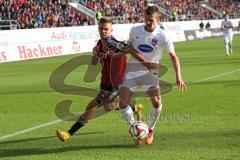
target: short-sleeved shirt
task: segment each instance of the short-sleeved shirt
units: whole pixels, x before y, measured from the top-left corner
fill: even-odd
[[[166,34],[164,30],[159,27],[157,27],[154,31],[150,33],[145,30],[144,25],[140,25],[132,28],[129,35],[129,42],[132,44],[133,48],[137,50],[145,59],[147,61],[155,63],[159,63],[159,62],[163,55],[163,48],[166,47],[169,53],[173,53],[174,51],[174,46],[172,41],[170,37]],[[133,57],[132,57],[127,66],[127,71],[125,79],[126,78],[131,77],[136,77],[136,75],[142,75],[149,71],[140,63],[140,62]],[[135,69],[134,66],[138,66]]]
[[[233,26],[232,22],[231,21],[227,19],[228,20],[223,20],[221,24],[221,28],[223,29],[223,33],[226,34],[232,34],[232,28],[228,28],[225,26]]]
[[[120,84],[122,83],[124,77],[124,73],[126,68],[126,60],[127,60],[125,55],[115,56],[110,55],[108,50],[107,49],[103,44],[101,40],[100,39],[97,43],[97,46],[99,46],[99,51],[97,54],[98,58],[100,58],[101,66],[102,64],[101,75],[101,85],[100,83],[101,90],[105,90],[109,91],[118,89]]]

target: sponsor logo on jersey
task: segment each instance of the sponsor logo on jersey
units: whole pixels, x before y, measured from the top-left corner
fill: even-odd
[[[151,46],[156,46],[158,42],[158,40],[156,39],[152,39],[151,43],[153,45]]]
[[[150,46],[146,44],[140,44],[138,47],[139,50],[145,53],[147,53],[153,51],[153,48]]]

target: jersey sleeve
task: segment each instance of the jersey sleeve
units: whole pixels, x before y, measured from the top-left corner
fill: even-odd
[[[221,29],[225,28],[224,27],[224,21],[222,21],[221,25]]]
[[[174,45],[172,40],[170,36],[171,35],[168,35],[165,31],[161,32],[163,33],[163,39],[164,45],[168,51],[170,53],[171,53],[175,52]]]
[[[131,44],[133,43],[134,39],[134,29],[133,28],[135,27],[132,27],[130,31],[129,36],[128,43]]]

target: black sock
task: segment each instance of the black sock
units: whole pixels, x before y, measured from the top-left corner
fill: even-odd
[[[76,132],[88,122],[85,122],[85,121],[81,119],[81,116],[75,123],[68,131],[69,134],[72,135]]]
[[[128,105],[132,108],[133,112],[135,112],[135,105],[131,104]]]
[[[133,98],[130,103],[129,105],[132,109],[134,113],[135,111],[136,100],[137,99]]]

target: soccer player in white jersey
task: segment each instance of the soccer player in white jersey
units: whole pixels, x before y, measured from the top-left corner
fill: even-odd
[[[179,60],[175,52],[173,43],[167,34],[159,27],[160,17],[160,12],[156,6],[148,6],[145,12],[145,24],[133,27],[130,32],[129,37],[129,43],[133,50],[131,51],[132,57],[127,64],[127,68],[125,73],[125,77],[120,89],[120,107],[123,117],[131,124],[135,122],[132,109],[129,105],[132,96],[136,88],[139,83],[142,85],[144,90],[150,98],[152,106],[151,107],[149,125],[149,133],[145,140],[145,144],[152,144],[155,124],[159,117],[162,109],[162,104],[160,96],[160,91],[158,81],[158,70],[159,62],[162,57],[164,45],[167,49],[171,58],[176,77],[176,81],[178,86],[181,91],[186,91],[186,85],[182,79],[180,65]],[[140,145],[142,141],[137,140],[135,145]]]
[[[227,57],[229,54],[233,54],[232,49],[232,44],[233,34],[232,30],[233,26],[232,22],[228,19],[228,14],[225,14],[223,15],[224,19],[221,24],[221,28],[223,32],[224,39],[225,45],[225,50]]]

